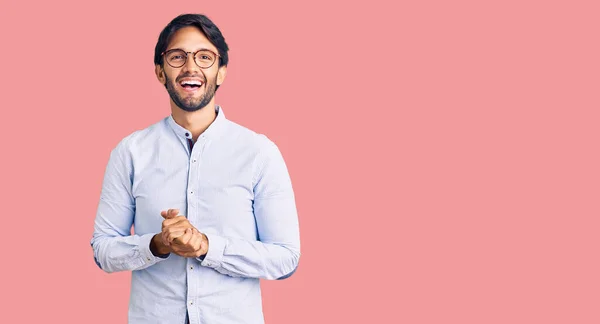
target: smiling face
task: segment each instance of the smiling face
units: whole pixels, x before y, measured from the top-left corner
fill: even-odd
[[[196,111],[212,103],[217,85],[222,84],[226,74],[226,66],[219,67],[219,58],[213,54],[214,63],[209,68],[201,68],[197,63],[204,67],[208,66],[207,62],[211,59],[211,53],[202,51],[207,50],[218,53],[217,49],[198,28],[190,26],[179,29],[174,33],[163,56],[163,66],[157,65],[155,70],[158,80],[165,86],[173,104],[183,110],[190,112]],[[176,48],[187,52],[187,61],[183,55],[174,51]],[[195,60],[192,54],[198,52]],[[166,61],[172,62],[172,66]],[[182,65],[181,67],[173,67]]]

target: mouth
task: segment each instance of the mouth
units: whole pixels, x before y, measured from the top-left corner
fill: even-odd
[[[178,85],[186,92],[193,93],[199,90],[204,84],[203,80],[197,79],[184,79],[180,81],[179,81]]]

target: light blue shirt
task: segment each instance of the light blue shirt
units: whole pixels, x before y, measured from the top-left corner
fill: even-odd
[[[222,108],[216,105],[217,118],[190,148],[191,132],[177,124],[171,115],[145,129],[136,131],[122,139],[111,152],[104,176],[91,244],[97,265],[105,272],[132,271],[129,307],[129,323],[185,323],[189,313],[189,323],[196,324],[241,323],[264,324],[259,279],[273,280],[287,278],[296,270],[300,255],[299,227],[294,194],[286,165],[278,147],[264,135],[256,133],[227,119]],[[172,253],[166,258],[154,256],[149,248],[152,237],[160,232],[163,219],[159,212],[171,208],[178,208],[196,228],[207,236],[210,250],[203,258],[185,258]],[[133,224],[135,233],[130,230]]]

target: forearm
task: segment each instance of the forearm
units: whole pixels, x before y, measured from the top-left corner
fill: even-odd
[[[164,257],[156,256],[151,252],[150,245],[154,234],[122,236],[115,236],[113,237],[102,234],[96,233],[93,238],[91,243],[93,250],[96,263],[101,269],[108,273],[123,271],[131,271],[144,269],[164,259]]]
[[[125,141],[121,141],[117,147],[111,151],[109,161],[105,172],[100,199],[96,215],[93,235],[91,243],[96,264],[103,270],[109,273],[114,272],[140,270],[148,267],[164,259],[154,255],[150,249],[150,244],[154,233],[141,235],[130,235],[136,211],[135,199],[132,192],[133,171],[131,158],[125,145]]]
[[[299,226],[294,194],[286,165],[277,146],[263,135],[263,146],[255,164],[258,170],[255,176],[253,209],[257,233],[256,239],[245,240],[240,238],[227,237],[209,233],[205,233],[208,239],[208,251],[202,260],[201,265],[212,268],[223,274],[236,277],[258,278],[274,280],[287,278],[295,271],[298,265],[300,256],[300,247]]]
[[[202,260],[201,265],[212,268],[223,274],[235,277],[257,278],[271,280],[283,279],[288,277],[294,272],[298,265],[300,256],[299,242],[279,243],[266,243],[258,241],[251,241],[235,238],[228,238],[216,235],[207,234],[209,245],[208,254],[198,259]]]

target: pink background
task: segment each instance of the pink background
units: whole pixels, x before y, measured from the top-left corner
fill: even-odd
[[[230,119],[269,136],[279,145],[287,161],[297,197],[301,225],[302,255],[297,273],[287,281],[263,282],[266,323],[600,323],[599,209],[600,157],[598,149],[600,26],[598,1],[459,1],[364,2],[190,1],[183,2],[73,1],[2,2],[0,9],[0,52],[2,127],[1,187],[2,191],[1,277],[2,323],[126,323],[130,273],[105,274],[95,266],[89,244],[107,156],[120,139],[169,115],[168,96],[153,74],[153,50],[160,30],[180,12],[206,13],[222,30],[231,48],[229,74],[216,99]]]

